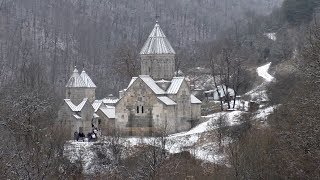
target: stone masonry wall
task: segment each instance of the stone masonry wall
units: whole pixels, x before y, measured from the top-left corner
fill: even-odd
[[[174,115],[170,114],[169,110],[167,111],[162,103],[158,100],[156,96],[146,84],[142,80],[138,78],[125,93],[125,96],[117,103],[116,108],[116,127],[127,135],[151,135],[152,132],[158,131],[164,127],[166,122],[165,118],[171,119],[169,126],[171,128],[170,131],[171,132],[175,131],[174,122]],[[142,111],[142,106],[143,108],[143,114]],[[139,107],[139,111],[137,110]]]
[[[173,78],[174,77],[175,67],[175,59],[174,55],[141,55],[141,75],[149,75],[155,80],[166,79],[168,80]]]
[[[192,118],[191,117],[191,102],[190,93],[191,93],[188,85],[186,81],[184,80],[177,94],[168,96],[172,99],[177,103],[176,107],[177,127],[177,131],[185,131],[190,129],[191,128],[191,124],[190,122]]]

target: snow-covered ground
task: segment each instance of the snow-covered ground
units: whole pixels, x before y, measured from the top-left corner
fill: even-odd
[[[254,117],[255,119],[262,120],[266,120],[268,116],[274,112],[274,110],[279,106],[272,106],[268,107],[265,108],[261,109],[260,109],[257,111],[255,116]]]
[[[179,153],[183,151],[187,151],[198,159],[209,162],[216,163],[224,163],[225,159],[224,160],[225,155],[221,153],[218,153],[218,146],[217,142],[213,142],[211,139],[206,136],[218,128],[217,121],[221,116],[226,117],[226,125],[231,126],[240,124],[239,118],[240,118],[243,111],[234,111],[232,112],[225,112],[217,113],[201,117],[208,120],[202,123],[188,131],[180,133],[170,135],[166,138],[167,142],[165,147],[168,152],[173,154],[175,153]],[[65,144],[65,150],[64,154],[69,158],[71,162],[75,162],[80,159],[83,161],[84,168],[87,173],[91,173],[95,170],[91,168],[95,166],[92,161],[95,156],[93,148],[95,148],[94,143],[90,142],[79,142],[71,141]],[[123,144],[129,149],[141,144],[156,145],[161,145],[152,137],[128,137],[122,139]],[[224,145],[229,144],[230,139],[227,138],[223,140]]]
[[[251,98],[251,100],[258,101],[258,102],[262,101],[268,101],[269,99],[267,95],[266,88],[268,84],[274,80],[274,78],[273,76],[268,73],[270,72],[268,72],[271,65],[271,62],[267,64],[259,67],[257,68],[257,72],[258,76],[262,77],[264,80],[264,82],[263,82],[259,85],[250,91],[245,94],[245,95],[249,95]]]
[[[257,72],[259,76],[265,79],[265,81],[270,82],[275,78],[268,73],[268,72],[271,65],[271,62],[263,66],[257,68]]]
[[[83,167],[86,172],[89,170],[93,159],[95,155],[92,148],[93,143],[91,142],[82,142],[70,141],[66,143],[64,147],[64,155],[69,158],[70,162],[75,163],[79,160],[81,160],[83,164]]]
[[[218,142],[212,138],[212,133],[218,129],[218,119],[221,117],[225,117],[225,122],[226,126],[233,126],[241,124],[240,118],[246,111],[231,111],[229,112],[221,112],[203,116],[204,122],[200,124],[188,131],[169,135],[166,139],[166,150],[170,153],[179,153],[183,151],[187,151],[196,158],[208,162],[220,164],[226,164],[225,154],[219,151]],[[94,172],[96,166],[93,161],[96,156],[94,153],[95,143],[70,141],[66,143],[64,154],[69,158],[71,162],[75,162],[80,159],[82,160],[85,172],[90,173]],[[274,79],[268,72],[268,71],[272,63],[269,63],[256,69],[258,74],[265,81],[247,94],[253,97],[257,96],[261,100],[267,100],[268,98],[266,92],[266,85]],[[138,145],[145,144],[160,146],[159,142],[155,139],[151,137],[128,137],[120,139],[128,151]],[[270,107],[265,107],[257,111],[255,115],[255,119],[265,120],[274,110],[278,106],[274,106]],[[223,139],[223,147],[233,141],[228,137]],[[130,152],[126,154],[130,157]],[[101,141],[100,144],[105,142]]]
[[[233,126],[241,124],[240,118],[244,111],[233,111],[231,112],[221,112],[202,117],[208,120],[202,123],[188,131],[169,135],[166,139],[166,145],[165,149],[170,153],[179,153],[183,151],[187,151],[196,158],[208,162],[219,164],[227,164],[225,153],[219,151],[218,143],[212,137],[218,128],[217,120],[222,116],[224,116],[226,121],[226,126]],[[96,147],[94,142],[79,142],[71,141],[66,143],[64,154],[69,158],[71,162],[75,162],[80,159],[83,163],[83,167],[86,173],[94,173],[98,169],[97,164],[93,161],[97,156],[94,151]],[[146,144],[160,146],[160,142],[152,137],[129,137],[121,139],[123,145],[125,145],[127,150],[134,148],[138,145]],[[273,111],[273,106],[260,111],[257,113],[256,118],[265,118]],[[222,146],[227,146],[232,140],[227,137],[222,140]],[[95,143],[105,143],[103,141]],[[126,153],[130,155],[130,152]]]

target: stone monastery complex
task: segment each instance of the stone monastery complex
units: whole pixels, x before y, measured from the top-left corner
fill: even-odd
[[[175,77],[175,52],[157,22],[144,45],[140,53],[141,63],[141,75],[137,77],[133,77],[127,88],[119,92],[119,98],[110,97],[100,100],[95,100],[95,92],[96,86],[88,75],[84,70],[81,73],[75,68],[66,86],[66,98],[59,112],[59,121],[64,127],[69,128],[72,138],[76,132],[86,134],[94,131],[93,129],[99,130],[103,135],[110,135],[116,132],[123,135],[134,136],[149,136],[164,132],[170,134],[188,130],[200,119],[201,112],[201,101],[191,94],[189,85],[184,77]]]

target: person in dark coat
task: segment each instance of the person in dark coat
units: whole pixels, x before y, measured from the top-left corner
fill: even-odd
[[[79,139],[83,141],[84,141],[85,137],[84,133],[82,132],[80,132],[79,135]]]
[[[74,140],[78,141],[79,139],[79,134],[76,130],[76,132],[74,132]]]
[[[91,135],[90,131],[87,135],[88,141],[90,142],[92,138]]]

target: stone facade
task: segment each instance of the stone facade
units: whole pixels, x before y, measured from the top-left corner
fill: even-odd
[[[167,79],[171,79],[174,77],[175,67],[175,56],[172,54],[165,54],[163,55],[141,55],[141,75],[150,75],[154,80]]]
[[[133,77],[128,87],[120,92],[120,99],[115,106],[116,119],[115,124],[117,129],[124,134],[129,135],[150,135],[163,132],[164,131],[168,134],[189,130],[195,122],[200,119],[200,111],[201,101],[192,95],[189,86],[184,77],[174,77],[175,67],[175,52],[161,29],[158,23],[157,23],[149,36],[140,53],[141,61],[141,76],[137,77]]]
[[[62,127],[67,128],[70,132],[70,138],[74,138],[74,133],[82,133],[86,135],[93,132],[93,129],[102,129],[107,132],[110,126],[109,120],[114,122],[114,118],[109,118],[108,114],[104,114],[109,112],[106,105],[102,105],[102,101],[95,101],[95,92],[96,86],[84,70],[80,75],[76,67],[66,86],[66,99],[64,99],[64,102],[59,111],[58,117],[58,121]]]
[[[73,103],[78,104],[85,98],[88,98],[89,102],[91,102],[92,103],[95,99],[95,88],[81,87],[67,87],[66,90],[66,97],[67,99],[71,99]]]
[[[154,28],[140,53],[141,61],[141,75],[137,77],[133,77],[127,88],[119,92],[120,99],[111,99],[95,100],[95,85],[90,78],[83,70],[80,76],[76,69],[75,69],[66,87],[66,97],[65,102],[59,113],[59,117],[61,124],[70,128],[72,138],[74,132],[84,132],[85,134],[92,132],[92,128],[97,128],[101,130],[101,134],[106,135],[110,135],[116,132],[124,135],[135,136],[145,136],[156,135],[162,133],[170,134],[189,130],[200,118],[201,101],[191,94],[189,85],[184,77],[174,77],[175,67],[175,52],[157,22]]]
[[[175,116],[177,109],[173,106],[167,106],[160,102],[159,100],[152,90],[139,78],[126,90],[124,97],[120,99],[116,105],[116,126],[119,130],[125,134],[130,135],[150,135],[154,132],[158,132],[165,129],[170,133],[176,132]]]
[[[115,107],[116,120],[115,123],[117,130],[126,135],[150,135],[165,132],[168,134],[189,130],[195,122],[197,122],[200,118],[200,112],[201,102],[192,103],[191,93],[188,84],[184,78],[180,84],[176,93],[168,94],[165,90],[164,93],[157,94],[151,85],[156,86],[156,83],[150,85],[145,82],[154,80],[149,76],[139,76],[126,90],[122,98],[118,102]],[[164,98],[164,101],[160,100]]]
[[[75,112],[71,109],[70,108],[67,103],[64,103],[59,112],[59,119],[62,127],[64,127],[70,130],[69,132],[71,133],[70,135],[71,139],[74,135],[74,132],[81,132],[85,134],[92,132],[92,116],[94,112],[94,111],[89,101],[86,101],[86,102],[80,112]]]

